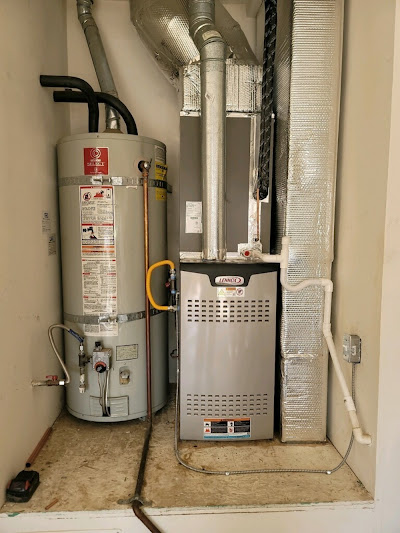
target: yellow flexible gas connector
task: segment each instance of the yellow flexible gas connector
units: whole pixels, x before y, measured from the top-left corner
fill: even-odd
[[[175,266],[173,262],[169,260],[164,260],[156,263],[150,266],[147,273],[146,280],[146,292],[149,300],[152,306],[156,309],[162,311],[175,311],[174,306],[159,305],[155,302],[151,292],[151,280],[152,272],[157,268],[166,265],[170,266],[170,274],[175,278]]]

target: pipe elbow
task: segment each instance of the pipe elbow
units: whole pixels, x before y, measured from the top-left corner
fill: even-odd
[[[354,438],[359,444],[370,446],[372,443],[372,439],[370,435],[368,434],[363,433],[362,429],[359,427],[355,428],[353,428],[353,432]]]

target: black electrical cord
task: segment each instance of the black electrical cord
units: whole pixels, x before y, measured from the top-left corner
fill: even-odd
[[[88,119],[88,126],[89,132],[98,132],[99,116],[99,109],[98,102],[93,89],[87,82],[80,78],[68,76],[63,76],[41,75],[40,78],[40,84],[44,87],[55,87],[75,89],[79,89],[84,97],[88,107],[89,116]]]
[[[127,107],[119,98],[104,92],[96,92],[94,93],[98,103],[106,104],[116,110],[121,116],[125,122],[128,134],[138,135],[138,132],[135,120],[133,116]],[[55,102],[80,103],[87,103],[87,100],[84,94],[69,90],[65,91],[53,91],[53,98]]]
[[[272,180],[271,171],[272,171],[271,158],[272,117],[273,113],[273,87],[275,58],[276,40],[277,14],[277,0],[265,0],[265,23],[264,44],[263,65],[262,88],[261,122],[260,129],[260,144],[258,174],[254,190],[254,198],[257,198],[257,188],[259,191],[259,197],[261,201],[266,198],[268,194],[270,184]]]

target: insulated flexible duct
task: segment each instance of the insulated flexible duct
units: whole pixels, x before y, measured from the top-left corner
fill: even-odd
[[[139,35],[157,62],[159,66],[170,82],[178,89],[179,71],[181,67],[186,66],[197,59],[199,55],[199,48],[193,41],[189,33],[189,0],[130,0],[131,19],[137,30]],[[215,24],[229,48],[229,55],[233,56],[241,63],[249,65],[258,65],[258,62],[239,24],[231,16],[219,0],[215,0]]]
[[[288,268],[288,283],[295,285],[308,278],[330,278],[333,255],[333,234],[341,63],[343,0],[280,0],[278,4],[275,73],[275,106],[277,118],[277,131],[275,161],[277,224],[276,242],[280,243],[283,235],[290,235],[290,252]],[[281,405],[283,441],[322,441],[326,438],[327,390],[328,357],[322,330],[324,293],[322,288],[309,286],[297,294],[283,290],[281,331],[282,379]]]

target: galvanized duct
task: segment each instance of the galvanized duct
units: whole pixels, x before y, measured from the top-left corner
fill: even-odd
[[[189,33],[189,0],[130,0],[131,19],[137,30],[139,35],[155,58],[159,66],[171,83],[179,90],[179,73],[181,68],[188,65],[199,57],[199,50],[193,41]],[[258,62],[240,26],[230,15],[219,0],[215,1],[215,24],[228,46],[231,56],[241,63],[249,65],[258,65]]]
[[[100,87],[102,92],[107,93],[118,98],[118,95],[112,75],[107,59],[99,31],[92,14],[92,8],[93,0],[77,0],[77,8],[78,18],[84,31],[87,42]],[[120,130],[120,122],[119,115],[111,106],[106,106],[106,130]]]
[[[330,277],[333,257],[333,233],[341,62],[343,0],[279,0],[278,14],[275,87],[277,118],[276,167],[277,252],[283,235],[290,235],[291,242],[288,272],[289,283],[296,284],[307,278]],[[283,291],[281,332],[282,378],[281,413],[283,441],[322,441],[326,439],[327,383],[328,356],[322,333],[323,289],[311,287],[296,294]]]
[[[203,213],[202,254],[204,260],[224,260],[226,256],[225,172],[226,118],[226,45],[221,35],[215,27],[215,5],[214,0],[189,0],[189,24],[190,34],[200,53],[201,105],[201,155],[202,199]]]

